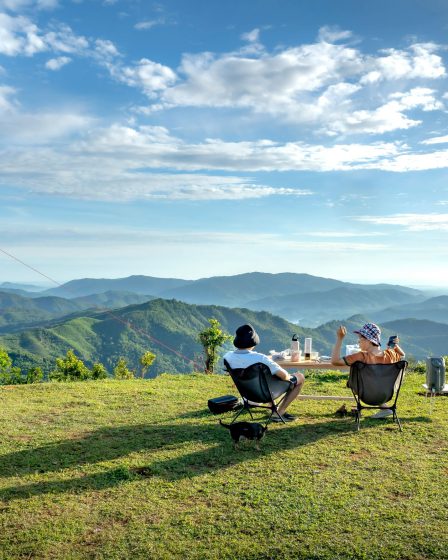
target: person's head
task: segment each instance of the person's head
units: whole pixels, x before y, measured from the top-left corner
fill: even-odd
[[[362,328],[353,332],[358,335],[359,343],[361,350],[366,351],[370,350],[375,347],[378,348],[381,344],[381,330],[376,324],[372,323],[366,323]]]
[[[260,340],[258,335],[252,325],[246,324],[237,328],[235,337],[233,343],[236,348],[241,349],[249,349],[254,347],[259,344]]]

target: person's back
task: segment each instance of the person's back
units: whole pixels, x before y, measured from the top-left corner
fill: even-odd
[[[228,352],[224,355],[223,359],[231,369],[245,369],[256,363],[263,363],[268,367],[273,377],[278,378],[278,384],[282,384],[281,392],[277,395],[287,393],[278,410],[279,417],[272,418],[272,421],[293,421],[295,417],[287,413],[286,409],[289,405],[299,394],[304,382],[304,377],[300,372],[290,376],[290,374],[267,356],[261,353],[254,351],[254,347],[259,344],[260,340],[258,335],[252,325],[248,324],[239,327],[236,331],[236,335],[233,342],[236,350]]]

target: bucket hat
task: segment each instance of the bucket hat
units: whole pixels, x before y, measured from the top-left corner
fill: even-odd
[[[381,330],[376,324],[372,323],[366,323],[361,329],[353,331],[354,333],[362,336],[377,346],[381,346],[380,336],[381,338]]]
[[[236,335],[234,339],[233,343],[236,348],[243,349],[250,348],[255,346],[259,344],[260,339],[253,326],[249,324],[246,324],[239,327],[236,331]]]

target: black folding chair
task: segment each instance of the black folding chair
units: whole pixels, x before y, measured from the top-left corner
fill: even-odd
[[[242,368],[232,369],[225,359],[224,364],[242,398],[243,405],[232,420],[233,424],[242,412],[248,411],[253,420],[251,408],[261,408],[270,410],[270,414],[266,422],[266,426],[270,421],[274,413],[276,414],[284,424],[285,422],[278,412],[278,409],[290,390],[294,387],[293,383],[282,380],[272,374],[268,366],[260,362],[258,362],[246,368]]]
[[[393,419],[398,425],[401,432],[402,430],[401,424],[396,411],[398,398],[405,371],[408,363],[403,360],[398,362],[389,364],[368,364],[358,361],[351,365],[349,379],[347,384],[351,389],[355,398],[357,406],[355,414],[355,419],[358,431],[360,428],[360,423],[361,411],[365,409],[380,409],[391,410],[393,413]],[[384,406],[393,399],[395,393],[395,397],[392,404]]]

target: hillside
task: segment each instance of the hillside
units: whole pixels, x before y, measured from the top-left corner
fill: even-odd
[[[322,354],[329,355],[335,339],[335,332],[340,322],[334,321],[327,323],[316,329],[301,328],[266,312],[256,312],[246,309],[191,305],[174,300],[157,299],[142,304],[130,306],[110,312],[82,312],[69,320],[57,321],[47,328],[37,328],[0,336],[0,346],[4,346],[11,355],[16,365],[26,368],[32,365],[40,365],[47,371],[53,367],[55,358],[63,356],[71,347],[90,365],[96,361],[103,362],[110,370],[120,356],[125,357],[132,368],[137,369],[140,356],[148,349],[158,356],[149,373],[152,377],[166,371],[186,372],[202,369],[202,349],[197,340],[197,333],[208,325],[208,318],[216,318],[227,332],[233,333],[239,325],[249,322],[255,326],[261,337],[260,351],[267,353],[271,349],[281,350],[289,346],[292,333],[297,333],[302,343],[305,336],[313,337],[313,348]],[[417,358],[423,358],[429,354],[448,354],[448,326],[426,321],[411,320],[382,324],[384,341],[390,334],[400,334],[401,344],[407,353]],[[355,343],[357,336],[351,333],[369,319],[362,316],[354,316],[344,321],[349,331],[345,344]],[[232,343],[227,343],[222,352],[232,348]]]
[[[289,410],[299,418],[296,422],[270,426],[257,451],[251,443],[242,443],[238,451],[233,450],[228,431],[218,424],[220,417],[227,423],[232,415],[211,416],[205,406],[210,397],[236,393],[229,376],[193,375],[164,375],[152,380],[58,383],[0,388],[2,402],[0,452],[0,557],[5,560],[273,560],[444,560],[448,546],[448,533],[444,529],[448,501],[446,441],[448,414],[445,398],[430,400],[420,395],[423,375],[407,374],[397,405],[403,428],[401,434],[390,419],[376,421],[363,417],[360,433],[355,431],[353,417],[337,418],[334,414],[341,402],[308,400],[294,402]],[[336,373],[323,379],[308,377],[304,390],[306,394],[347,395],[346,378]]]
[[[424,319],[444,323],[448,323],[448,296],[444,295],[442,296],[435,297],[416,303],[411,303],[392,306],[382,310],[375,315],[378,321],[387,321],[410,318],[419,319]]]
[[[395,288],[389,288],[344,286],[321,292],[299,293],[282,296],[271,296],[267,298],[251,301],[247,304],[248,308],[256,310],[265,310],[304,326],[315,327],[336,318],[345,318],[361,312],[365,315],[369,315],[393,304],[420,301],[422,296]]]
[[[125,356],[133,368],[138,368],[139,357],[148,349],[156,353],[157,358],[149,373],[153,376],[165,371],[187,372],[195,368],[191,360],[197,360],[196,369],[203,367],[200,361],[202,350],[196,339],[198,332],[208,325],[208,319],[212,317],[218,319],[226,331],[232,333],[242,323],[251,322],[259,332],[262,339],[260,350],[266,352],[273,348],[278,350],[289,346],[291,335],[297,331],[302,338],[305,334],[315,336],[315,343],[322,348],[326,343],[317,332],[298,328],[284,320],[264,312],[255,312],[244,309],[232,309],[215,306],[195,306],[173,300],[156,299],[143,304],[130,306],[112,312],[92,312],[80,317],[58,323],[48,328],[38,328],[1,336],[0,342],[10,353],[16,365],[27,367],[32,364],[41,364],[46,371],[53,365],[55,358],[65,354],[71,347],[89,364],[99,360],[110,368],[120,356]],[[187,357],[185,360],[167,348],[174,350]]]
[[[131,304],[140,303],[153,299],[152,296],[139,295],[132,292],[121,292],[109,291],[103,293],[69,299],[53,296],[26,297],[8,292],[0,292],[0,333],[16,332],[34,326],[45,326],[49,321],[71,315],[80,311],[92,308],[97,309],[112,309],[127,306]]]

